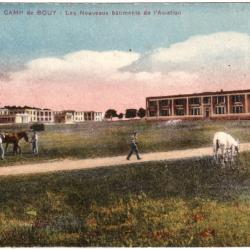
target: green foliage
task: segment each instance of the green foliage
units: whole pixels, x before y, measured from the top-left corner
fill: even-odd
[[[117,111],[113,109],[110,109],[106,111],[105,114],[105,118],[110,119],[114,118],[112,117],[117,117],[118,115],[117,116]]]
[[[125,116],[124,115],[123,113],[119,113],[118,118],[121,119]]]
[[[45,125],[42,123],[34,123],[36,124],[32,124],[30,127],[30,129],[32,129],[34,131],[44,131],[45,129]]]
[[[125,115],[126,118],[135,118],[137,115],[137,110],[135,109],[127,109]]]
[[[81,171],[65,172],[22,177],[0,177],[0,246],[49,246],[128,247],[156,247],[249,246],[250,242],[249,232],[250,218],[250,153],[244,153],[237,164],[221,168],[213,162],[212,158],[197,158],[187,160],[154,162],[120,167],[104,168]]]
[[[144,108],[140,108],[137,113],[137,116],[141,118],[145,117],[146,115],[146,110]]]
[[[45,125],[45,131],[39,132],[39,157],[34,158],[31,152],[31,144],[23,141],[20,144],[23,152],[22,156],[13,156],[11,146],[9,147],[6,159],[0,162],[0,166],[40,161],[45,161],[50,159],[73,158],[80,158],[78,159],[101,157],[122,155],[126,155],[129,149],[130,137],[131,131],[138,131],[138,145],[140,152],[145,153],[150,152],[167,151],[179,149],[198,148],[198,147],[211,146],[214,133],[218,131],[225,131],[231,134],[242,142],[250,142],[250,121],[239,121],[235,122],[221,121],[213,122],[205,121],[183,122],[177,126],[170,126],[165,121],[151,122],[143,120],[133,120],[131,121],[103,122],[86,122],[79,124],[69,124]],[[3,126],[2,131],[18,131],[25,130],[25,126]],[[31,137],[32,133],[28,136]]]

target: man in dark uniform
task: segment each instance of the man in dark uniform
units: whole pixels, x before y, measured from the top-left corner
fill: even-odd
[[[3,139],[5,138],[5,134],[1,133],[3,134],[0,134],[0,154],[1,160],[4,160],[4,154]]]
[[[134,151],[136,155],[138,160],[142,159],[140,158],[138,149],[137,144],[137,132],[134,132],[131,137],[131,148],[129,153],[127,157],[127,160],[130,160],[130,158],[133,153]]]
[[[38,136],[36,131],[34,131],[34,135],[33,133],[31,141],[32,147],[32,151],[33,155],[38,155]]]

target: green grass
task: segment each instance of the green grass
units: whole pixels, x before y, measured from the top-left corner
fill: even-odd
[[[5,161],[0,161],[0,166],[5,165],[11,165],[30,162],[46,161],[50,159],[67,158],[90,158],[122,155],[127,154],[129,149],[130,137],[131,132],[135,130],[138,131],[138,142],[139,148],[142,153],[173,150],[177,149],[194,148],[211,145],[214,133],[218,131],[225,131],[231,134],[242,142],[250,142],[250,121],[206,121],[184,122],[176,126],[167,126],[165,122],[128,121],[126,122],[87,122],[82,124],[66,125],[47,125],[44,132],[39,133],[39,157],[34,158],[31,154],[31,145],[24,142],[20,142],[23,152],[22,156],[12,156],[11,151],[11,147]],[[27,127],[17,126],[19,127],[2,127],[2,131],[6,131],[27,129]]]
[[[117,246],[163,247],[170,246],[250,246],[250,153],[242,153],[236,166],[229,166],[223,169],[213,163],[210,158],[203,158],[166,162],[155,162],[116,167],[30,176],[10,177],[0,177],[0,246]]]

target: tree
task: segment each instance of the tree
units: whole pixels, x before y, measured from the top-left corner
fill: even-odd
[[[118,118],[121,119],[125,116],[124,115],[123,113],[119,113]]]
[[[135,109],[127,109],[125,115],[126,118],[135,118],[137,114],[137,110]]]
[[[146,110],[144,108],[140,108],[137,113],[137,116],[141,118],[145,117],[146,115]]]
[[[105,118],[113,120],[112,119],[113,117],[117,117],[118,115],[117,116],[117,111],[113,109],[108,109],[105,113]]]

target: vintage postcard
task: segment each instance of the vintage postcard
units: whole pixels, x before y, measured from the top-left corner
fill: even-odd
[[[250,3],[0,3],[0,200],[0,247],[21,247],[43,246],[51,247],[250,247],[250,52]]]

